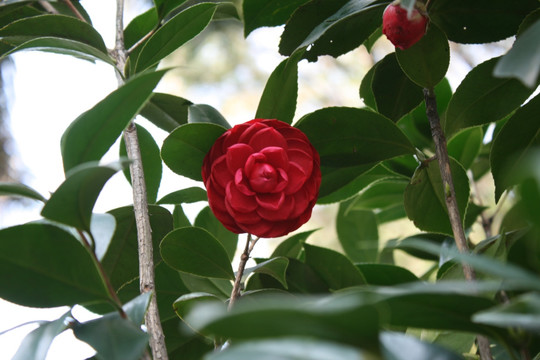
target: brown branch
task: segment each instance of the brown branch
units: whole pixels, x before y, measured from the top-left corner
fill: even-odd
[[[87,21],[82,15],[76,7],[72,4],[70,0],[63,0],[63,1],[70,9],[78,19],[82,21],[87,22]]]
[[[231,294],[228,307],[229,311],[231,309],[236,301],[240,297],[241,287],[241,282],[245,268],[246,264],[255,245],[259,238],[252,239],[251,234],[248,234],[245,247],[240,259],[238,270],[236,274],[235,280]]]
[[[468,253],[469,250],[457,202],[456,194],[450,167],[450,162],[445,135],[440,124],[440,119],[437,110],[437,106],[436,97],[433,88],[428,89],[424,89],[424,96],[426,107],[426,112],[430,125],[432,136],[435,144],[436,154],[438,160],[445,198],[446,205],[454,237],[458,250],[462,253]],[[491,360],[492,358],[489,341],[486,336],[477,335],[478,351],[482,360]],[[469,281],[476,281],[476,276],[474,269],[468,263],[462,263],[465,278]]]

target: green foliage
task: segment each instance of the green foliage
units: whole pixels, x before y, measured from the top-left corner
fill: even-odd
[[[375,56],[378,60],[357,84],[365,107],[328,106],[299,115],[299,65],[304,58],[314,63],[323,55],[337,57],[363,45],[370,53],[381,34],[381,16],[389,0],[274,0],[212,1],[156,0],[124,28],[126,65],[108,48],[78,1],[73,2],[80,18],[65,1],[46,2],[58,12],[50,15],[41,2],[12,0],[0,3],[0,58],[27,49],[53,52],[111,65],[123,84],[76,118],[65,131],[60,146],[66,178],[48,198],[24,184],[0,182],[0,195],[31,199],[43,204],[41,220],[0,229],[0,297],[27,307],[83,306],[101,315],[92,321],[80,322],[69,311],[55,320],[43,322],[24,339],[14,359],[44,359],[53,340],[67,328],[97,351],[95,359],[139,359],[148,348],[149,335],[141,329],[151,298],[156,297],[169,359],[325,359],[414,360],[477,358],[474,333],[488,336],[495,359],[535,358],[540,352],[540,220],[539,127],[540,95],[530,98],[538,86],[540,3],[536,0],[513,2],[502,0],[438,0],[428,2],[429,27],[425,36],[411,48]],[[268,77],[254,116],[283,120],[304,132],[320,155],[322,180],[317,203],[338,205],[321,209],[322,231],[302,229],[274,243],[275,247],[248,265],[241,275],[242,295],[229,310],[239,235],[224,228],[207,205],[192,219],[186,205],[208,201],[203,185],[179,185],[162,195],[163,163],[176,174],[200,182],[203,159],[217,138],[232,127],[217,108],[154,90],[168,70],[159,70],[162,60],[204,31],[217,31],[216,20],[242,21],[244,36],[264,27],[284,25],[278,52],[286,56]],[[131,123],[136,125],[142,161],[151,230],[155,279],[154,291],[141,293],[139,279],[138,220],[131,205],[111,209],[103,215],[93,209],[107,181],[121,169],[130,182],[124,140],[120,140],[120,161],[107,166],[98,163]],[[447,142],[442,142],[450,157],[449,167],[456,193],[459,222],[469,237],[471,253],[457,252],[448,209],[449,185],[441,176],[432,133],[438,131],[426,114],[425,89],[435,92],[437,110]],[[496,41],[516,35],[516,40],[507,54],[474,66],[453,93],[447,78],[451,48],[448,41],[470,44]],[[155,133],[140,126],[138,114],[168,134],[161,145],[155,139]],[[480,196],[489,177],[494,179],[495,189],[487,191],[499,204],[497,209]],[[388,239],[388,230],[406,222],[412,235]],[[472,265],[479,279],[474,283],[463,280],[462,263]],[[402,6],[410,10],[416,2],[402,0]],[[428,269],[416,269],[420,259]]]

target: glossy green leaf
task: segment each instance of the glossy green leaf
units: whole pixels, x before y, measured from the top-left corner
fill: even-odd
[[[256,266],[246,269],[244,273],[246,275],[250,273],[254,273],[265,274],[270,276],[279,281],[282,286],[287,289],[286,272],[289,262],[289,260],[285,257],[275,257],[264,261],[259,262]]]
[[[199,187],[190,187],[175,191],[164,196],[156,203],[161,204],[175,204],[192,203],[207,200],[207,194],[205,190]]]
[[[46,203],[47,199],[43,197],[40,193],[33,189],[21,183],[5,182],[0,182],[0,196],[18,196],[32,199],[37,200]]]
[[[500,120],[520,106],[530,95],[533,92],[516,79],[509,79],[495,78],[493,75],[493,70],[499,58],[493,58],[477,66],[472,70],[468,74],[456,90],[450,102],[443,120],[443,127],[448,138],[460,130],[469,127],[486,124]]]
[[[361,82],[359,90],[359,94],[361,99],[366,106],[372,109],[377,110],[377,105],[373,91],[372,85],[373,83],[373,78],[377,67],[380,62],[378,62],[372,66],[364,76]]]
[[[272,339],[247,342],[234,345],[226,349],[225,351],[215,352],[206,357],[205,360],[249,360],[253,359],[268,360],[276,359],[287,360],[326,360],[330,359],[351,360],[360,360],[369,359],[370,355],[364,353],[357,348],[347,345],[340,344],[336,342],[321,341],[320,339],[285,338],[283,339]]]
[[[309,1],[309,0],[246,0],[242,2],[242,7],[244,18],[244,34],[246,38],[253,30],[261,27],[272,26],[278,26],[284,24],[294,11],[300,6]]]
[[[518,328],[523,329],[537,333],[540,333],[540,296],[535,293],[528,293],[511,300],[510,303],[497,306],[488,310],[477,313],[473,317],[474,322],[507,328]]]
[[[98,197],[105,183],[117,172],[121,169],[120,164],[118,163],[105,166],[100,166],[94,163],[87,163],[72,169],[68,177],[51,196],[43,208],[41,214],[43,217],[84,230],[89,231],[93,208]]]
[[[423,341],[415,337],[401,333],[393,332],[384,332],[380,334],[381,350],[385,360],[409,360],[413,355],[415,360],[430,360],[434,359],[447,360],[458,360],[463,359],[463,357],[440,346]]]
[[[231,125],[227,121],[216,109],[209,105],[203,104],[193,104],[188,107],[188,123],[211,123],[222,126],[227,129],[231,129]]]
[[[193,124],[186,124],[179,127],[170,134],[164,141],[162,148],[162,159],[169,168],[176,173],[190,178],[196,180],[202,181],[201,171],[204,158],[218,137],[224,133],[226,129],[218,125],[207,123],[195,123]]]
[[[537,95],[521,108],[509,119],[493,142],[490,158],[493,176],[495,181],[495,197],[498,200],[504,191],[513,185],[517,184],[518,178],[517,174],[528,166],[527,162],[530,155],[533,154],[534,149],[540,145],[540,125],[538,121],[538,114],[540,110],[540,95]]]
[[[155,29],[158,24],[158,15],[155,7],[153,7],[137,16],[131,20],[124,30],[124,44],[126,49],[130,49],[146,35]]]
[[[278,257],[285,257],[298,259],[303,249],[303,245],[309,236],[317,230],[310,230],[293,235],[283,241],[276,247],[272,253],[271,258]]]
[[[160,153],[160,149],[153,137],[145,128],[140,125],[136,124],[136,129],[144,174],[144,178],[146,186],[147,196],[147,200],[150,205],[156,203],[157,195],[161,184],[162,172],[162,163]],[[120,153],[120,157],[126,158],[128,157],[126,149],[124,136],[121,138]],[[131,174],[128,167],[124,169],[124,175],[131,185]]]
[[[420,280],[411,272],[405,268],[388,264],[366,263],[356,265],[365,277],[367,284],[381,286],[390,286],[413,282]]]
[[[134,72],[140,72],[156,65],[165,57],[201,32],[208,24],[212,18],[216,9],[216,4],[212,3],[202,3],[190,7],[176,15],[157,30],[148,40],[140,52],[134,66]]]
[[[139,272],[138,249],[137,232],[136,228],[134,211],[132,205],[111,210],[108,214],[113,215],[117,223],[115,232],[107,251],[101,261],[102,265],[110,280],[115,290],[121,288],[124,284],[138,276]],[[154,263],[157,264],[160,259],[159,249],[158,245],[161,240],[168,232],[172,230],[172,217],[168,210],[151,204],[148,208],[152,235]]]
[[[95,250],[94,251],[99,261],[101,261],[108,248],[110,244],[116,228],[116,222],[115,217],[109,214],[103,214],[93,213],[91,218],[90,229],[94,243]]]
[[[370,163],[362,165],[345,167],[321,166],[322,179],[319,191],[319,197],[323,203],[338,202],[349,198],[355,195],[365,185],[362,176],[368,173],[377,166],[375,163]]]
[[[518,37],[509,52],[500,59],[494,69],[494,75],[498,77],[513,77],[520,80],[522,83],[530,88],[534,88],[538,82],[538,75],[540,71],[540,46],[537,41],[540,36],[540,20],[539,20]]]
[[[342,107],[332,107],[318,110],[303,117],[297,122],[296,127],[303,131],[307,136],[320,155],[322,166],[338,168],[359,165],[371,164],[400,155],[414,152],[412,145],[396,125],[389,120],[380,115],[367,110]]]
[[[401,179],[385,179],[373,183],[354,198],[348,210],[381,210],[398,204],[403,203],[403,194],[409,180]]]
[[[144,323],[145,315],[150,302],[151,297],[153,296],[152,292],[146,292],[139,295],[124,305],[123,304],[123,308],[129,319],[136,325]]]
[[[327,283],[329,288],[335,290],[343,289],[343,288],[365,284],[366,280],[358,268],[356,268],[348,258],[342,254],[330,249],[304,244],[304,248],[306,252],[306,264],[313,268],[318,275]]]
[[[45,360],[49,349],[55,337],[64,331],[68,327],[65,323],[66,319],[70,314],[69,311],[56,320],[43,323],[36,329],[25,336],[12,360]]]
[[[303,56],[310,61],[316,61],[319,55],[329,55],[337,57],[359,47],[381,24],[382,14],[386,4],[382,4],[375,0],[363,0],[351,2],[335,1],[332,5],[327,2],[312,2],[295,13],[288,22],[283,33],[280,44],[280,54],[289,55],[296,51],[306,50]]]
[[[470,169],[481,149],[483,143],[484,133],[481,127],[474,128],[470,128],[460,132],[455,136],[449,140],[447,146],[449,155],[459,162],[465,169]]]
[[[0,277],[0,298],[25,306],[38,307],[51,307],[78,304],[95,301],[105,301],[109,298],[106,287],[90,254],[74,236],[59,227],[43,223],[30,223],[0,230],[0,273],[9,275]]]
[[[465,0],[443,0],[439,1],[431,2],[428,11],[431,22],[432,21],[443,30],[451,41],[462,43],[486,43],[501,40],[516,34],[518,27],[525,16],[530,12],[538,7],[538,2],[535,0],[523,0],[515,3],[504,0],[479,0],[472,2]]]
[[[192,104],[190,101],[183,98],[168,94],[162,93],[153,93],[151,97],[140,111],[140,114],[160,128],[168,132],[171,132],[179,126],[187,123],[188,115],[188,109]]]
[[[17,3],[17,2],[9,4],[2,2],[0,5],[2,10],[0,14],[0,29],[7,25],[21,19],[39,15],[44,14],[36,8],[32,6],[28,3],[21,2]]]
[[[238,234],[232,232],[225,228],[219,220],[215,216],[209,207],[204,207],[199,213],[195,219],[194,226],[203,228],[212,234],[221,244],[225,249],[228,255],[230,261],[232,261],[234,257],[237,248],[238,238]]]
[[[162,257],[167,264],[173,268],[180,271],[200,276],[224,279],[234,279],[234,273],[226,251],[219,241],[210,233],[202,228],[194,227],[185,227],[171,231],[162,241],[160,247]]]
[[[425,231],[441,233],[451,235],[453,234],[448,215],[448,211],[446,205],[446,188],[442,181],[437,161],[432,161],[424,165],[421,165],[417,170],[410,183],[405,190],[404,197],[405,208],[408,216],[418,228]],[[450,159],[450,168],[456,193],[458,208],[462,221],[464,221],[470,192],[468,177],[462,166],[453,159]]]
[[[173,306],[175,312],[181,319],[185,319],[186,315],[192,310],[195,305],[204,302],[211,302],[216,304],[221,305],[225,308],[226,306],[224,302],[219,299],[219,298],[212,294],[201,292],[196,292],[183,295],[174,301]]]
[[[414,82],[418,85],[424,88],[430,88],[435,86],[445,77],[450,61],[450,52],[448,40],[443,32],[435,24],[430,24],[425,35],[416,43],[411,47],[406,50],[401,50],[396,47],[396,56],[400,66],[406,75]]]
[[[175,205],[173,211],[173,225],[174,229],[187,226],[192,226],[192,225],[190,221],[187,217],[183,209],[182,205]]]
[[[78,323],[73,326],[73,333],[78,339],[87,343],[93,347],[97,352],[97,359],[115,359],[136,360],[140,359],[148,344],[148,334],[144,332],[136,325],[128,319],[122,318],[117,311],[84,323]]]
[[[395,122],[418,106],[424,98],[422,88],[410,80],[401,68],[396,57],[395,53],[391,53],[381,60],[377,66],[374,73],[372,83],[372,89],[377,106],[378,111],[383,115]]]
[[[376,262],[378,257],[378,247],[379,243],[378,228],[375,215],[371,210],[355,210],[350,208],[351,204],[355,199],[350,200],[340,204],[336,220],[336,228],[339,242],[350,260],[353,262]]]
[[[223,300],[227,300],[230,296],[233,288],[232,284],[230,280],[202,277],[187,273],[180,272],[179,274],[183,282],[188,289],[192,292],[206,292],[214,295]]]
[[[187,2],[186,0],[155,0],[153,1],[158,12],[160,18],[164,18],[170,13],[181,5]]]
[[[62,136],[61,147],[64,169],[67,172],[77,165],[90,161],[100,160],[117,139],[128,124],[137,114],[151,95],[154,88],[165,74],[166,70],[143,74],[128,81],[122,86],[110,94],[91,109],[83,113],[71,123]]]

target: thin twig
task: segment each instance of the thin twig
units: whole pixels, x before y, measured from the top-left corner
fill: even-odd
[[[59,14],[59,13],[49,2],[44,0],[40,0],[39,2],[38,0],[39,5],[40,5],[48,12],[52,14]]]
[[[139,40],[127,50],[127,54],[129,55],[133,50],[143,43],[148,39],[155,33],[157,29],[153,29]]]
[[[436,97],[433,88],[428,89],[424,89],[424,96],[426,107],[426,113],[429,121],[433,139],[435,144],[436,154],[438,160],[445,198],[446,205],[455,241],[459,251],[468,254],[469,250],[457,202],[456,194],[450,167],[450,163],[447,146],[446,139],[440,124],[440,119],[437,110],[437,106]],[[482,360],[491,360],[492,358],[489,341],[486,336],[477,335],[478,351]],[[464,263],[462,264],[465,277],[468,281],[475,281],[476,277],[475,270],[468,264]]]
[[[255,245],[259,238],[252,239],[251,234],[248,234],[245,247],[240,259],[240,261],[233,288],[229,302],[228,309],[232,309],[233,305],[240,296],[241,288],[241,282],[245,268],[246,264]]]
[[[66,4],[78,19],[85,22],[87,21],[82,15],[76,7],[72,4],[70,0],[63,0],[64,4],[65,2]]]

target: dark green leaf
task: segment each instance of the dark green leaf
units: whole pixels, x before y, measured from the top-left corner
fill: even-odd
[[[272,26],[278,26],[284,24],[294,11],[300,6],[309,1],[310,0],[245,0],[242,4],[244,19],[244,34],[246,38],[253,30],[261,27]]]
[[[20,196],[44,202],[48,201],[42,195],[35,190],[21,183],[4,182],[0,182],[0,196]]]
[[[145,106],[141,110],[140,114],[160,128],[168,132],[171,132],[179,126],[187,123],[189,106],[193,104],[190,101],[183,98],[168,94],[160,93],[154,93]]]
[[[133,20],[131,20],[124,30],[124,44],[127,50],[131,48],[146,35],[152,31],[157,27],[158,23],[158,15],[155,7],[153,7],[148,10],[135,17]]]
[[[289,260],[285,257],[276,257],[260,262],[255,266],[251,268],[246,269],[244,273],[246,275],[250,273],[254,273],[265,274],[270,276],[279,281],[281,285],[285,288],[287,288],[286,276],[286,272],[289,262]],[[259,260],[264,260],[263,258]]]
[[[173,225],[174,229],[187,226],[192,226],[191,222],[190,221],[185,214],[182,205],[176,205],[174,206],[173,215]]]
[[[460,130],[469,127],[491,123],[501,119],[516,109],[529,97],[533,90],[529,89],[516,79],[507,79],[495,78],[493,75],[493,70],[499,58],[493,58],[477,66],[472,70],[468,74],[459,86],[456,91],[450,102],[443,120],[443,127],[448,138]]]
[[[56,336],[63,332],[68,327],[65,323],[66,318],[70,315],[69,311],[56,320],[47,322],[46,322],[25,336],[16,353],[11,360],[45,360],[50,346]]]
[[[380,61],[372,66],[364,76],[361,83],[359,90],[359,94],[361,99],[366,106],[374,110],[377,110],[377,105],[373,91],[372,85],[375,72],[377,67]]]
[[[286,239],[279,244],[272,253],[271,258],[278,257],[285,257],[298,259],[303,248],[303,244],[309,236],[317,230],[311,230],[300,233],[294,235]]]
[[[538,7],[538,2],[535,0],[523,0],[515,3],[504,0],[477,0],[473,2],[466,0],[439,0],[430,3],[428,10],[430,20],[439,26],[447,35],[450,41],[462,43],[485,43],[501,40],[516,34],[518,27],[525,16],[530,12]]]
[[[172,11],[179,7],[183,4],[187,2],[186,0],[155,0],[153,1],[158,12],[160,19],[164,18],[167,15]]]
[[[219,220],[215,216],[209,207],[204,207],[201,211],[197,216],[194,223],[195,226],[203,228],[212,234],[221,244],[225,249],[228,255],[230,261],[232,261],[234,257],[236,251],[238,239],[238,234],[233,233],[225,228]]]
[[[385,179],[373,183],[365,189],[357,196],[354,199],[350,205],[349,211],[360,210],[381,210],[399,204],[403,204],[403,194],[409,180],[395,179]]]
[[[234,279],[234,274],[226,250],[216,238],[206,230],[196,227],[185,227],[171,231],[162,241],[160,247],[162,257],[167,264],[173,268],[180,271],[200,276],[224,279]]]
[[[78,339],[87,343],[93,347],[97,352],[97,359],[112,359],[135,360],[140,359],[148,344],[148,334],[144,332],[130,320],[122,318],[117,311],[106,315],[100,318],[83,323],[78,323],[73,326],[73,332]]]
[[[159,147],[151,134],[144,128],[136,123],[136,129],[144,174],[144,178],[146,185],[148,203],[152,204],[156,203],[157,196],[161,182],[162,174],[162,164]],[[126,149],[124,136],[121,138],[120,153],[120,157],[128,158]],[[127,180],[131,183],[131,174],[128,168],[124,168],[124,174]]]
[[[224,307],[225,309],[226,305],[218,297],[212,294],[201,292],[196,292],[183,295],[174,301],[173,306],[175,312],[181,319],[185,319],[186,315],[193,309],[195,305],[204,302],[210,302],[215,303]]]
[[[2,28],[9,24],[21,19],[44,14],[36,8],[27,2],[15,3],[10,4],[6,4],[3,1],[0,5],[1,6],[0,17],[0,28]]]
[[[397,60],[395,53],[391,53],[379,62],[374,73],[372,83],[372,89],[377,106],[379,112],[395,122],[418,106],[423,101],[423,93],[422,88],[410,80],[401,68]]]
[[[123,306],[124,311],[128,316],[131,321],[135,324],[143,324],[144,320],[147,309],[150,302],[151,296],[153,296],[152,292],[146,292],[139,295]]]
[[[0,230],[0,273],[6,275],[0,277],[0,296],[4,299],[21,305],[35,307],[51,307],[78,304],[95,301],[104,301],[108,300],[108,294],[104,283],[89,253],[75,237],[61,228],[46,223],[30,223]]]
[[[374,162],[369,164],[338,168],[331,166],[321,166],[322,179],[320,188],[319,189],[319,197],[324,205],[324,203],[338,202],[349,198],[357,193],[363,187],[367,185],[362,177],[377,166]]]
[[[211,123],[222,126],[227,129],[231,129],[231,126],[223,116],[214,108],[209,105],[203,104],[196,104],[188,106],[188,123]]]
[[[433,254],[433,253],[424,251],[416,246],[414,246],[417,240],[424,242],[428,242],[437,245],[439,245],[446,241],[446,240],[450,238],[445,235],[433,233],[421,233],[405,238],[398,242],[390,243],[386,244],[387,248],[400,249],[408,254],[421,259],[433,261],[438,261],[440,258],[439,254]],[[411,242],[412,246],[408,246]]]
[[[208,24],[212,18],[216,9],[216,4],[212,3],[201,3],[188,8],[174,16],[155,32],[148,40],[140,52],[134,66],[134,72],[140,72],[158,64],[158,62],[201,32]]]
[[[376,262],[378,257],[378,228],[375,216],[373,212],[368,210],[356,210],[349,208],[354,201],[354,199],[340,204],[336,221],[336,228],[339,241],[345,252],[352,262]]]
[[[161,198],[157,203],[160,204],[175,204],[192,203],[207,200],[207,194],[205,190],[199,187],[191,187],[183,189],[168,194]]]
[[[275,69],[270,76],[267,82],[259,103],[255,118],[276,119],[291,124],[295,114],[298,91],[298,62],[300,58],[297,54],[282,61]]]
[[[233,288],[231,281],[229,280],[201,277],[192,274],[186,273],[179,273],[182,280],[186,287],[192,292],[206,292],[214,295],[218,297],[223,300],[227,300],[230,296]]]
[[[195,123],[193,124],[186,124],[179,127],[168,136],[164,141],[162,148],[162,159],[169,168],[176,173],[190,178],[195,180],[202,181],[201,171],[204,158],[218,137],[224,133],[226,129],[218,125],[207,123]]]
[[[530,154],[534,154],[533,150],[540,145],[540,124],[538,120],[538,116],[540,109],[540,95],[537,95],[520,109],[508,120],[495,139],[492,147],[490,160],[496,189],[495,196],[497,201],[504,191],[519,181],[517,174],[527,168]]]
[[[443,32],[435,24],[430,24],[426,33],[416,44],[406,50],[395,49],[398,62],[402,69],[409,78],[418,85],[424,88],[431,88],[438,84],[445,76],[448,69],[450,58],[450,52],[448,40]]]
[[[540,296],[535,293],[528,293],[511,300],[510,304],[504,304],[478,313],[473,316],[474,322],[507,328],[518,328],[523,329],[537,333],[540,333]]]
[[[391,332],[383,332],[380,336],[382,351],[385,360],[409,360],[414,353],[414,360],[430,360],[434,359],[441,360],[461,360],[463,357],[440,346],[422,341],[418,338],[401,333]]]
[[[46,218],[84,230],[90,231],[90,223],[92,215],[92,211],[96,201],[104,185],[115,173],[121,169],[120,164],[112,164],[108,166],[100,166],[93,163],[87,163],[72,169],[68,177],[53,194],[43,208],[41,214]]]
[[[448,215],[448,211],[446,205],[446,188],[442,181],[437,161],[431,161],[431,162],[420,165],[404,193],[404,202],[407,215],[419,229],[426,231],[435,232],[451,235],[453,234]],[[468,177],[462,166],[453,159],[450,159],[450,168],[456,193],[458,208],[462,221],[464,220],[470,192]]]
[[[397,126],[383,116],[367,110],[342,107],[333,107],[318,110],[305,116],[295,125],[305,133],[320,155],[322,166],[338,168],[360,165],[368,165],[400,155],[414,152],[413,147]]]
[[[470,128],[460,132],[449,141],[448,142],[448,154],[455,159],[466,169],[470,169],[481,149],[482,143],[483,143],[484,133],[481,127],[474,128]]]
[[[356,265],[364,275],[366,281],[369,285],[386,286],[390,286],[412,282],[419,281],[419,279],[411,272],[405,268],[388,264],[365,263]]]
[[[94,243],[94,251],[99,261],[101,261],[108,248],[110,244],[116,228],[116,221],[114,217],[109,214],[105,214],[93,213],[91,218],[90,229]]]
[[[131,79],[118,89],[110,94],[91,109],[85,112],[72,122],[62,136],[61,146],[64,168],[66,172],[79,164],[90,161],[99,160],[108,150],[118,138],[127,125],[138,113],[150,96],[153,90],[167,70],[147,73]]]
[[[359,269],[355,267],[349,259],[342,254],[332,250],[320,247],[304,244],[304,248],[306,252],[306,264],[313,268],[317,274],[324,279],[330,289],[337,290],[366,283],[366,281]]]

